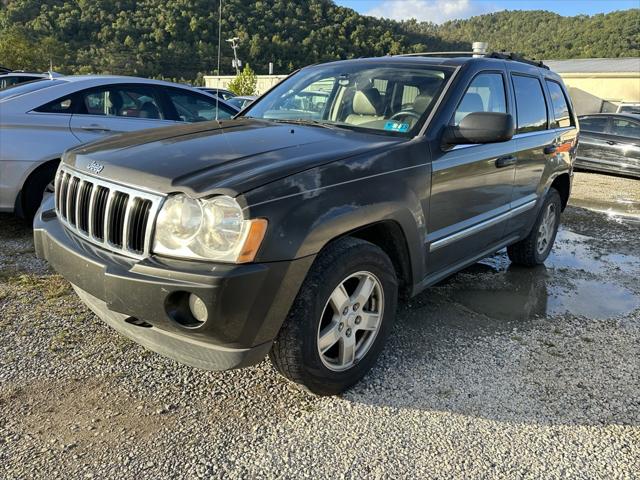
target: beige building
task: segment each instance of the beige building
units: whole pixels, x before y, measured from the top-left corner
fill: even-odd
[[[258,95],[261,95],[273,86],[283,79],[287,77],[287,75],[257,75],[257,84],[256,89]],[[228,89],[228,85],[236,76],[231,75],[229,76],[204,76],[205,86],[209,88],[213,88]]]
[[[546,60],[545,63],[554,71],[561,75],[569,91],[578,114],[615,111],[620,103],[640,103],[640,57],[628,58],[577,59],[567,60]]]

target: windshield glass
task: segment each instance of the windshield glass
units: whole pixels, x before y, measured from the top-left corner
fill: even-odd
[[[8,88],[4,90],[0,91],[0,100],[3,100],[21,95],[49,87],[55,85],[63,83],[63,80],[41,80],[40,79],[32,81],[15,85]]]
[[[451,72],[447,70],[429,66],[398,65],[353,62],[344,64],[328,64],[304,69],[288,78],[254,104],[243,116],[277,121],[306,122],[314,124],[323,124],[395,135],[411,135],[418,130],[434,106]]]

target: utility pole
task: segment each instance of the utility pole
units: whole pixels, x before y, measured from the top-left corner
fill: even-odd
[[[238,58],[237,54],[237,50],[238,46],[237,42],[239,39],[239,37],[235,37],[225,40],[230,43],[234,53],[234,59],[232,63],[232,64],[236,69],[236,73],[239,74],[240,72],[241,62]]]

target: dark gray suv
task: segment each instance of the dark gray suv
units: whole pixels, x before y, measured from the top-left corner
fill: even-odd
[[[94,312],[121,333],[157,352],[202,369],[228,369],[256,364],[268,354],[281,374],[319,394],[337,394],[359,380],[373,365],[392,329],[398,297],[412,297],[445,277],[505,247],[512,261],[529,267],[544,262],[552,248],[561,215],[569,197],[578,136],[577,122],[561,79],[542,65],[499,53],[476,57],[401,56],[343,61],[302,68],[257,100],[240,118],[120,135],[66,152],[58,170],[54,197],[42,206],[35,222],[36,251],[67,279]],[[308,92],[321,92],[325,101],[308,102]]]

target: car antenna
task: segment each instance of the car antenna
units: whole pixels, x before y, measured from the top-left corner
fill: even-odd
[[[50,59],[50,67],[48,73],[49,80],[53,80],[53,70],[52,59]]]
[[[219,103],[219,94],[220,72],[220,66],[221,44],[221,29],[222,7],[222,0],[219,0],[219,11],[218,34],[218,39],[217,62],[217,66],[218,86],[215,97],[216,97],[216,121],[218,121]]]

